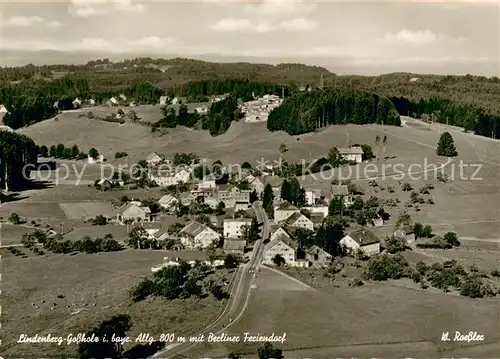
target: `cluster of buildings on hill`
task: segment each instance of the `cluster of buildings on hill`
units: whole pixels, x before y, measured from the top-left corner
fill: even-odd
[[[279,96],[267,94],[260,98],[255,98],[254,100],[246,102],[241,104],[240,107],[241,112],[245,113],[245,122],[262,122],[267,121],[269,115],[272,110],[280,106],[283,100]]]

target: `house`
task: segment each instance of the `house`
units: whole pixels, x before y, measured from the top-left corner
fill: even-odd
[[[89,101],[89,105],[91,106],[95,106],[96,105],[96,101],[94,99],[90,99]]]
[[[264,192],[264,188],[265,186],[263,180],[257,177],[251,178],[251,180],[249,180],[247,179],[251,176],[246,176],[248,177],[244,180],[247,180],[252,191],[255,191],[260,198],[263,192]]]
[[[179,104],[180,101],[179,100],[177,97],[174,97],[174,99],[172,99],[171,103],[172,105],[176,105]]]
[[[177,207],[179,200],[172,195],[171,194],[167,194],[163,196],[162,196],[158,202],[159,206],[166,210],[167,211],[174,211]]]
[[[179,233],[181,241],[185,248],[190,249],[205,249],[211,245],[220,238],[219,234],[215,231],[209,227],[196,221],[190,221]]]
[[[166,105],[168,100],[168,96],[162,96],[159,98],[159,102],[160,106],[162,106]]]
[[[174,176],[174,177],[177,182],[177,184],[180,183],[187,183],[190,181],[191,177],[191,172],[189,171],[185,168],[182,168],[176,172]]]
[[[360,163],[363,161],[362,156],[364,152],[360,146],[351,146],[353,147],[339,148],[339,150],[340,156],[345,160],[349,162]]]
[[[412,226],[408,225],[403,225],[405,226],[401,226],[394,231],[393,235],[394,237],[399,239],[403,239],[409,244],[410,244],[414,243],[416,239],[414,231]]]
[[[313,265],[324,266],[325,266],[332,262],[333,256],[324,250],[320,247],[316,245],[314,245],[307,250],[306,251],[306,259],[313,263]]]
[[[123,224],[128,221],[135,222],[133,223],[142,222],[150,222],[154,221],[154,216],[151,212],[150,208],[145,206],[140,206],[134,203],[129,203],[120,207],[117,212],[117,219],[119,223]]]
[[[82,101],[80,99],[76,98],[72,103],[73,107],[76,108],[80,108],[82,104]]]
[[[216,197],[218,201],[223,202],[226,208],[231,208],[235,207],[236,203],[240,203],[240,208],[242,203],[247,209],[250,204],[250,196],[251,190],[241,190],[237,187],[233,185],[220,185],[217,190]]]
[[[223,233],[225,238],[240,238],[244,236],[244,232],[246,228],[248,228],[251,224],[252,220],[248,218],[238,218],[236,219],[225,219],[223,223]]]
[[[6,113],[8,112],[7,108],[3,105],[0,105],[0,113]]]
[[[279,206],[274,209],[274,219],[276,223],[278,223],[284,221],[289,218],[292,214],[296,213],[300,213],[299,209],[293,205],[287,202],[284,202]]]
[[[115,97],[111,97],[113,98],[110,98],[106,104],[108,104],[109,101],[110,106],[117,106],[118,104],[118,102],[116,98]]]
[[[127,100],[127,98],[124,94],[120,94],[119,96],[120,100],[125,101]]]
[[[380,216],[375,217],[377,218],[369,219],[367,225],[370,227],[380,227],[384,225],[384,219]]]
[[[320,227],[323,223],[324,219],[326,216],[323,216],[323,213],[311,213],[310,219],[313,224],[313,228],[316,229]]]
[[[296,266],[298,244],[294,241],[290,239],[285,236],[279,236],[279,237],[271,241],[264,247],[263,258],[263,263],[269,265],[274,265],[273,260],[277,254],[284,258],[286,264],[290,266]]]
[[[105,191],[108,190],[112,189],[113,185],[112,184],[109,180],[105,179],[101,179],[97,184],[99,185],[100,189]]]
[[[350,252],[355,253],[360,249],[364,254],[369,256],[380,253],[380,241],[378,237],[370,231],[364,230],[358,230],[350,233],[345,236],[341,239],[340,244],[345,246]]]
[[[290,228],[303,228],[308,229],[312,231],[314,230],[314,226],[313,222],[300,212],[295,212],[290,216],[283,222],[282,222],[285,227]]]
[[[305,192],[306,204],[310,206],[314,205],[316,201],[316,191],[308,189],[309,190],[305,190]]]
[[[150,165],[156,165],[164,161],[165,157],[162,155],[155,152],[151,152],[146,158],[146,162]]]
[[[198,189],[202,190],[205,189],[211,189],[216,188],[216,181],[215,176],[209,175],[211,176],[207,176],[202,180],[198,183]]]
[[[353,199],[351,194],[349,193],[348,186],[346,185],[332,185],[330,190],[331,198],[332,199],[336,197],[342,197],[343,199],[344,205],[345,207],[349,207],[353,203]]]
[[[275,227],[271,229],[270,241],[272,241],[280,237],[280,236],[284,236],[290,239],[292,238],[288,231],[282,227],[278,226]]]
[[[192,204],[196,199],[196,196],[189,192],[184,192],[179,195],[179,199],[182,206],[188,206]]]
[[[225,254],[236,254],[243,255],[246,245],[246,240],[243,239],[227,238],[224,241],[223,249]]]
[[[315,215],[317,214],[322,216],[323,218],[328,216],[328,209],[329,209],[327,205],[316,205],[312,206],[304,207],[301,208],[308,211],[312,214],[310,215]]]
[[[104,156],[101,154],[100,154],[96,157],[98,158],[94,158],[89,155],[88,158],[88,164],[92,164],[103,163],[104,161]]]

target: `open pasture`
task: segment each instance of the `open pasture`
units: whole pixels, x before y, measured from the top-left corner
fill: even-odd
[[[34,230],[31,228],[10,224],[2,223],[0,225],[0,246],[4,246],[13,244],[17,244],[21,243],[21,239],[24,234],[32,232]]]
[[[72,241],[79,240],[83,239],[85,236],[89,236],[91,238],[101,238],[108,234],[112,234],[113,238],[120,242],[126,242],[128,238],[127,227],[118,225],[109,224],[102,226],[91,226],[79,227],[75,228],[64,235],[64,239],[67,239]]]
[[[314,291],[284,291],[277,295],[275,290],[262,288],[258,283],[265,278],[259,277],[247,310],[242,318],[227,330],[228,335],[241,335],[246,332],[264,335],[288,333],[285,344],[278,343],[274,345],[284,349],[286,357],[314,357],[322,352],[317,348],[353,346],[350,351],[332,348],[325,349],[324,353],[330,357],[341,356],[346,352],[355,357],[373,356],[369,344],[377,347],[388,357],[396,357],[407,354],[400,351],[403,347],[386,345],[390,343],[415,343],[418,348],[429,350],[429,354],[438,352],[442,349],[453,349],[459,347],[460,343],[441,344],[441,334],[445,331],[459,331],[468,333],[472,329],[485,335],[485,343],[499,342],[500,338],[498,331],[498,317],[490,315],[500,310],[500,304],[497,299],[476,300],[385,285],[369,284],[357,288],[325,289]],[[254,354],[260,344],[256,343],[220,344],[211,344],[204,343],[189,354],[191,358],[196,355],[221,357],[232,351],[242,353]],[[298,356],[292,350],[310,348],[299,352]],[[356,348],[360,345],[366,345],[365,350]]]
[[[117,314],[127,313],[132,317],[133,327],[129,335],[133,337],[142,332],[158,335],[166,330],[180,335],[192,333],[213,321],[220,309],[221,303],[211,299],[178,301],[167,302],[161,299],[150,299],[134,304],[129,301],[128,290],[143,278],[151,274],[151,266],[161,263],[164,256],[177,256],[187,260],[207,258],[205,254],[197,252],[137,251],[129,250],[121,252],[92,254],[32,256],[24,259],[13,256],[2,257],[2,327],[6,333],[2,339],[2,355],[26,357],[35,352],[40,356],[45,355],[55,356],[75,355],[76,345],[36,344],[20,344],[14,343],[22,332],[30,336],[37,334],[42,335],[66,336],[71,333],[75,335],[88,331],[101,321]]]
[[[97,215],[102,215],[107,218],[114,218],[114,209],[111,203],[103,202],[72,202],[70,203],[61,203],[59,204],[67,217],[67,218],[72,219],[88,219],[93,218]]]

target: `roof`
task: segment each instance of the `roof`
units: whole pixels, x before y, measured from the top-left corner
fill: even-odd
[[[365,230],[357,230],[359,231],[354,231],[349,233],[348,235],[361,246],[364,246],[372,244],[379,243],[380,241],[378,237],[376,235],[369,231]]]
[[[361,147],[356,146],[354,147],[338,148],[340,154],[344,155],[345,154],[362,154],[364,153]]]
[[[168,203],[174,200],[177,200],[174,196],[170,194],[166,194],[160,198],[158,202],[161,203]]]
[[[223,249],[226,250],[239,250],[243,251],[246,245],[246,240],[236,239],[225,239]]]
[[[209,227],[196,221],[190,221],[179,233],[179,234],[183,234],[188,236],[189,237],[193,238],[205,230],[209,228]]]
[[[302,213],[298,212],[297,212],[293,214],[284,221],[285,223],[285,225],[293,225],[299,218],[304,217],[305,217]]]
[[[233,223],[244,222],[250,222],[253,220],[250,218],[237,218],[233,219],[224,219],[224,223],[228,223],[235,222]]]
[[[299,249],[298,248],[298,243],[293,240],[292,239],[287,237],[284,235],[280,235],[275,239],[267,244],[264,250],[266,251],[274,246],[276,243],[281,242],[285,243],[287,245],[295,250]]]
[[[332,184],[330,193],[334,196],[347,195],[349,194],[348,186],[346,185],[333,185]]]
[[[312,245],[308,250],[307,248],[306,253],[311,254],[318,254],[320,253],[324,255],[327,255],[332,256],[322,248],[316,245]]]
[[[284,202],[276,209],[279,210],[298,210],[298,208],[293,205],[292,204],[288,202]]]
[[[409,225],[402,225],[398,227],[397,227],[395,231],[395,232],[399,230],[403,231],[406,234],[410,234],[414,233],[414,231],[413,226]]]
[[[164,159],[164,156],[155,152],[150,153],[146,158],[146,162],[147,161],[154,159],[156,156],[162,159]]]

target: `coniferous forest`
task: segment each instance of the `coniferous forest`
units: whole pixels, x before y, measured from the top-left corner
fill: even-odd
[[[272,131],[285,131],[292,135],[296,135],[313,131],[328,125],[341,124],[363,124],[376,123],[388,125],[400,126],[401,122],[397,111],[389,99],[363,91],[341,88],[318,90],[310,92],[299,92],[286,99],[281,106],[275,109],[270,113],[267,124],[268,129]]]
[[[36,166],[37,162],[37,147],[32,139],[26,136],[6,131],[0,131],[0,189],[9,190],[17,190],[25,188],[29,182],[30,167],[26,166],[31,164]]]

